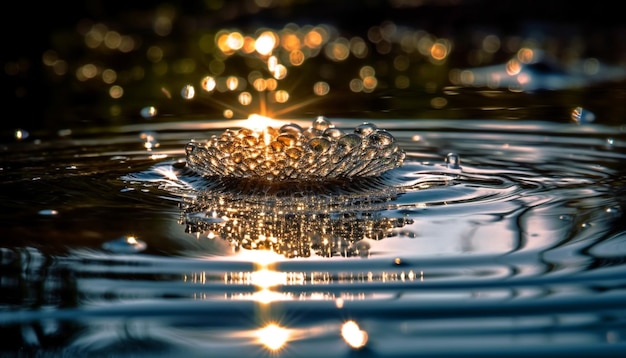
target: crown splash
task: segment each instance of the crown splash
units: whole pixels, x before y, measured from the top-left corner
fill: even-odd
[[[185,147],[187,163],[190,168],[204,176],[230,177],[256,179],[269,182],[302,181],[323,181],[335,179],[378,176],[391,169],[401,166],[406,154],[398,145],[395,139],[388,131],[378,128],[374,123],[364,123],[358,126],[351,132],[346,132],[336,127],[324,117],[320,116],[315,119],[309,128],[305,129],[294,123],[283,124],[279,129],[268,126],[262,129],[254,129],[244,128],[237,130],[228,129],[218,136],[214,135],[210,139],[202,141],[191,140]]]

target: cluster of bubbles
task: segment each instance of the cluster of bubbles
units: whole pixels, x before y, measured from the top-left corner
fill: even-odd
[[[205,176],[231,177],[259,179],[265,181],[317,181],[338,178],[369,177],[377,176],[391,169],[401,166],[405,157],[405,152],[399,148],[395,139],[390,133],[371,123],[364,123],[356,127],[353,132],[348,133],[336,127],[324,117],[320,116],[315,119],[310,127],[305,129],[294,123],[288,123],[277,129],[270,127],[260,130],[243,128],[236,131],[228,129],[220,135],[205,141],[190,141],[185,148],[188,167]]]

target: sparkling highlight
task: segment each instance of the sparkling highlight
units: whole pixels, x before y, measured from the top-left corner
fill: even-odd
[[[252,129],[227,130],[219,136],[215,136],[205,141],[190,141],[185,148],[188,167],[204,176],[248,178],[271,182],[290,181],[324,181],[329,179],[378,176],[391,169],[401,166],[405,157],[405,152],[399,148],[393,135],[371,123],[365,123],[356,127],[352,133],[345,133],[330,122],[325,117],[319,116],[307,130],[294,123],[285,124],[278,129],[269,126]]]

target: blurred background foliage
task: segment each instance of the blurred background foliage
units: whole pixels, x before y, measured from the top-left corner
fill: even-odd
[[[307,31],[319,26],[328,32],[323,44],[305,54],[306,63],[288,66],[288,73],[278,84],[289,96],[289,104],[303,103],[291,109],[283,105],[286,115],[385,116],[419,118],[439,118],[485,116],[484,110],[473,114],[474,101],[485,101],[485,91],[472,92],[466,82],[453,77],[463,69],[506,63],[525,47],[540,51],[555,67],[536,67],[554,74],[584,59],[593,59],[599,63],[624,68],[626,63],[626,26],[615,2],[448,0],[380,0],[346,1],[281,0],[129,1],[96,0],[68,4],[56,2],[29,3],[20,1],[3,4],[1,27],[3,49],[0,53],[0,81],[5,113],[1,129],[27,128],[31,130],[72,128],[127,123],[145,119],[146,109],[152,107],[159,113],[154,119],[187,116],[203,118],[223,118],[227,107],[242,107],[241,93],[246,92],[255,97],[268,94],[253,90],[252,72],[266,74],[267,57],[239,51],[225,55],[217,42],[220,33],[235,33],[256,38],[263,29],[280,35],[287,31],[298,32],[301,41]],[[602,108],[601,102],[623,100],[623,93],[614,94],[615,84],[595,86],[591,81],[584,89],[550,94],[549,101]],[[545,116],[550,114],[541,98],[509,89],[498,92],[494,106],[508,107],[522,105],[535,106]],[[233,91],[200,91],[205,76],[224,81],[231,75],[244,81]],[[349,41],[349,56],[338,59],[329,54],[327,47]],[[363,91],[365,76],[359,74],[369,69],[374,71],[372,87]],[[315,95],[313,87],[321,82],[331,88],[328,95]],[[359,55],[353,48],[352,40],[364,42],[366,50]],[[432,52],[435,43],[442,43],[443,55],[438,60]],[[421,51],[420,39],[428,39],[431,53]],[[196,96],[184,98],[187,85],[195,86]],[[611,115],[612,121],[620,121],[623,116],[623,108]],[[463,97],[451,95],[461,87],[468,87]],[[616,85],[623,89],[623,80]]]

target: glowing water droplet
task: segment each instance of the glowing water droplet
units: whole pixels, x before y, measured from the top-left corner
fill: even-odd
[[[148,106],[141,109],[140,113],[143,118],[152,118],[156,116],[157,114],[157,109],[153,106]]]
[[[182,98],[189,100],[194,98],[195,96],[195,88],[191,85],[186,85],[182,88],[181,93]]]
[[[579,124],[587,124],[591,123],[596,120],[594,119],[596,118],[594,113],[581,107],[577,107],[572,111],[571,115],[571,119],[575,122]]]
[[[454,153],[449,153],[446,158],[446,161],[448,168],[453,169],[459,169],[461,168],[460,161],[461,163],[460,157],[458,154]]]
[[[297,137],[292,134],[288,134],[287,133],[283,134],[280,134],[276,139],[276,141],[282,144],[287,147],[291,147],[295,145],[297,141]]]
[[[40,215],[49,216],[53,216],[58,214],[58,211],[53,209],[43,209],[45,210],[41,210],[37,213]]]
[[[103,249],[114,253],[119,253],[128,254],[135,253],[143,251],[147,248],[147,244],[144,242],[135,238],[134,236],[127,236],[129,237],[124,237],[104,243],[102,246]]]

